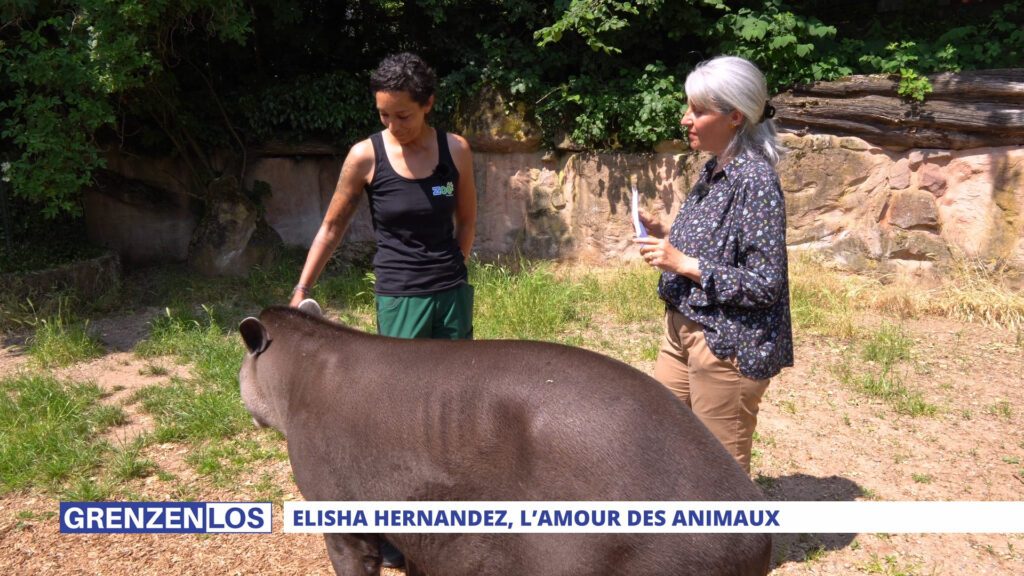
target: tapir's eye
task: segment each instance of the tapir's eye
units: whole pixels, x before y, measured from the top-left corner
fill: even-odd
[[[253,354],[260,354],[266,349],[270,341],[265,326],[257,319],[253,317],[247,317],[239,324],[239,330],[248,351]]]

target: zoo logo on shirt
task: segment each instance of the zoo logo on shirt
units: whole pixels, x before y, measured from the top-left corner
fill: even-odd
[[[445,186],[432,186],[432,192],[433,196],[437,197],[438,196],[453,197],[454,193],[454,186],[452,182],[448,182]]]

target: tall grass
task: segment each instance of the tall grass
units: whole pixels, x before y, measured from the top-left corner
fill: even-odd
[[[962,257],[954,258],[949,276],[939,289],[927,299],[922,307],[928,312],[970,322],[976,322],[1018,330],[1024,329],[1024,291],[1010,289],[1004,272],[998,269],[993,269],[977,261]]]
[[[603,301],[605,309],[609,310],[618,323],[631,324],[655,321],[660,322],[664,309],[664,304],[657,295],[659,272],[645,265],[633,264],[614,269],[610,273],[600,276],[598,288],[595,294],[598,300]]]
[[[845,338],[853,337],[858,329],[854,318],[857,311],[874,311],[889,316],[904,318],[928,314],[1019,331],[1024,330],[1024,291],[1013,288],[1006,272],[961,255],[953,258],[948,269],[939,277],[926,282],[910,277],[884,277],[843,273],[822,264],[813,254],[793,253],[790,260],[790,278],[793,321],[798,331]]]
[[[553,341],[566,339],[570,333],[586,325],[590,321],[585,303],[589,296],[583,284],[557,277],[551,264],[521,262],[517,269],[510,265],[496,264],[473,265],[471,269],[470,281],[475,287],[474,336],[481,339],[517,339]]]
[[[254,272],[246,279],[197,279],[180,268],[157,269],[138,286],[126,285],[126,306],[159,304],[168,308],[153,322],[150,337],[135,348],[142,359],[169,355],[192,366],[191,377],[139,391],[134,398],[156,417],[157,431],[138,441],[114,450],[95,438],[104,427],[117,420],[118,409],[100,406],[96,387],[59,383],[38,375],[4,380],[0,422],[0,490],[39,485],[57,486],[68,495],[96,498],[111,494],[114,484],[151,473],[155,466],[141,454],[146,442],[184,441],[194,448],[188,462],[218,483],[229,482],[252,462],[280,456],[259,446],[253,447],[239,433],[249,430],[252,424],[239,398],[237,376],[243,352],[234,325],[238,318],[256,313],[261,306],[285,303],[302,263],[299,257]],[[925,416],[937,410],[900,379],[899,364],[911,358],[913,343],[898,324],[884,324],[874,331],[858,324],[857,318],[867,312],[901,316],[932,312],[968,320],[1023,327],[1021,295],[1002,287],[994,276],[966,266],[949,282],[936,288],[839,273],[802,254],[793,254],[790,272],[792,305],[796,332],[846,340],[853,348],[837,375],[858,392],[883,401],[900,413]],[[659,341],[663,306],[656,294],[658,272],[641,265],[589,269],[518,260],[502,263],[470,263],[470,281],[475,285],[475,337],[558,341],[584,346],[635,364],[654,359]],[[326,273],[312,294],[336,317],[358,329],[374,332],[372,276],[367,267],[349,267]],[[35,344],[47,367],[73,362],[98,352],[78,343],[86,325],[73,319],[69,307],[38,323]]]
[[[114,453],[109,463],[109,472],[115,480],[124,481],[147,476],[157,468],[156,464],[151,460],[142,456],[142,451],[146,444],[146,439],[143,435],[130,441],[122,443]]]
[[[202,443],[185,458],[200,474],[210,477],[214,483],[222,485],[229,483],[244,471],[252,463],[265,460],[287,460],[287,454],[276,439],[271,441],[269,436],[249,438],[243,436],[226,442],[220,441],[211,441]]]
[[[170,385],[146,387],[136,392],[132,399],[140,402],[145,410],[153,415],[157,425],[152,437],[158,442],[183,441],[198,441],[230,437],[252,427],[252,421],[241,402],[237,389],[231,390],[220,388],[201,381],[187,381],[176,379]]]
[[[35,328],[34,334],[28,339],[28,354],[37,365],[43,368],[61,367],[102,355],[103,347],[87,333],[88,321],[79,321],[73,315],[66,299],[59,303],[55,313],[49,317],[35,318],[30,322]]]
[[[863,294],[868,284],[865,280],[854,277],[845,277],[828,270],[811,255],[806,253],[796,253],[791,256],[789,269],[790,283],[791,311],[795,333],[810,333],[847,339],[855,336],[857,329],[855,318],[859,295]]]
[[[374,285],[375,279],[372,272],[354,268],[348,268],[340,272],[326,276],[313,290],[312,297],[322,304],[329,306],[338,313],[338,320],[354,328],[370,332],[376,332]]]
[[[102,457],[110,449],[106,443],[97,439],[97,435],[111,426],[123,423],[125,416],[120,408],[100,404],[101,390],[93,383],[63,382],[49,376],[31,374],[0,379],[0,493],[38,485],[59,489],[63,484],[78,485],[99,465]]]
[[[655,360],[660,345],[663,328],[664,306],[657,293],[659,272],[647,266],[638,264],[628,264],[623,266],[580,270],[568,269],[567,273],[585,286],[583,303],[591,312],[591,323],[580,339],[579,345],[634,365]]]
[[[855,382],[859,390],[869,396],[881,399],[892,407],[897,413],[914,417],[935,415],[938,410],[937,406],[928,403],[920,392],[907,387],[900,376],[894,371],[890,369],[876,374],[863,374],[858,377]]]

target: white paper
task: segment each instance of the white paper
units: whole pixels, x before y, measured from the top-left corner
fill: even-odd
[[[638,193],[635,184],[632,188],[632,193],[631,208],[633,224],[636,236],[640,238],[647,237],[647,232],[639,218],[638,207]]]

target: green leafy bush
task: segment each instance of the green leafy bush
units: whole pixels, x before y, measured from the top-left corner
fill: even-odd
[[[768,78],[772,91],[791,85],[832,78],[850,74],[852,69],[841,64],[839,59],[824,52],[822,44],[836,36],[838,28],[823,23],[814,16],[797,14],[787,9],[783,3],[777,0],[767,0],[760,9],[742,8],[724,15],[714,23],[712,37],[718,40],[718,53],[742,56],[758,64]]]
[[[272,85],[256,93],[239,98],[239,108],[244,116],[245,123],[256,141],[280,138],[299,140],[310,137],[326,137],[339,143],[350,144],[363,138],[378,126],[368,85],[368,77],[364,74],[355,74],[347,72],[333,72],[318,77],[303,76],[287,83]]]
[[[620,77],[610,82],[596,82],[592,77],[573,77],[561,88],[561,98],[541,110],[541,114],[551,118],[576,111],[570,138],[577,144],[592,148],[631,149],[649,149],[657,142],[682,136],[679,125],[684,102],[679,84],[660,61],[647,66],[639,73],[623,70]],[[561,108],[568,104],[568,110]]]
[[[244,160],[246,147],[269,140],[316,138],[347,145],[377,128],[372,101],[366,93],[366,76],[385,54],[401,50],[418,51],[437,69],[441,89],[433,121],[447,127],[452,114],[484,84],[496,88],[513,107],[539,120],[547,146],[566,133],[578,144],[596,148],[648,149],[659,140],[676,136],[682,78],[700,61],[725,52],[748,57],[763,67],[773,93],[797,84],[857,73],[898,74],[901,95],[918,101],[929,94],[928,73],[1019,66],[1024,59],[1024,1],[967,4],[912,0],[897,3],[760,0],[559,0],[553,3],[534,0],[437,0],[316,3],[305,0],[146,2],[139,0],[60,0],[46,3],[18,2],[0,6],[0,164],[15,196],[32,200],[48,216],[79,212],[81,192],[104,162],[104,147],[184,158],[198,196],[224,166],[211,159],[228,149]]]

